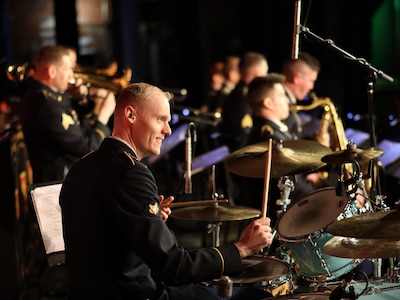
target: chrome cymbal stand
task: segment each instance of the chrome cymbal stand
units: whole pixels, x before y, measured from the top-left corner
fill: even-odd
[[[276,204],[281,206],[282,208],[282,212],[286,212],[288,205],[292,204],[291,203],[291,199],[289,198],[290,194],[294,189],[294,184],[293,180],[291,180],[289,176],[282,176],[284,177],[280,177],[280,179],[278,183],[278,188],[280,189],[281,193],[281,198],[276,201]]]
[[[211,234],[212,234],[212,244],[215,248],[216,247],[220,246],[220,229],[222,222],[209,222],[207,225],[208,232],[206,233]],[[215,169],[215,164],[212,167],[212,198],[213,200],[217,200],[219,195],[216,191]],[[212,205],[214,205],[218,206],[218,202]]]

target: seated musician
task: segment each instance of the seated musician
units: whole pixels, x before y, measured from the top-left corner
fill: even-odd
[[[282,122],[289,116],[289,100],[285,93],[283,86],[285,77],[280,74],[272,73],[266,76],[256,78],[250,83],[246,100],[252,109],[253,127],[249,135],[248,141],[248,145],[255,144],[261,142],[267,142],[270,138],[276,141],[283,140],[293,140],[297,139],[296,133],[290,132],[289,128]],[[261,210],[261,200],[263,199],[264,185],[264,179],[252,178],[248,178],[246,186],[247,193],[246,202],[250,206]],[[270,185],[270,191],[268,205],[269,216],[272,220],[272,224],[275,224],[278,212],[278,208],[276,204],[276,200],[280,199],[280,190],[278,187],[279,179],[273,178]],[[304,175],[295,175],[293,195],[293,199],[299,199],[303,196],[312,191],[312,187],[305,179]]]
[[[162,141],[171,134],[170,96],[157,87],[143,83],[134,83],[120,93],[115,110],[113,134],[102,142],[100,148],[78,161],[69,172],[63,184],[60,196],[66,252],[66,265],[69,269],[73,286],[73,299],[218,299],[204,287],[194,283],[217,279],[223,274],[233,274],[241,271],[241,259],[253,254],[271,243],[272,237],[269,219],[264,217],[253,221],[244,231],[239,241],[218,247],[189,250],[184,249],[176,240],[165,223],[172,210],[167,206],[174,198],[159,196],[157,187],[153,174],[140,160],[150,155],[159,155]],[[245,295],[240,291],[230,299],[263,299],[271,295],[262,289],[250,286]],[[251,294],[247,294],[248,290],[252,290]]]

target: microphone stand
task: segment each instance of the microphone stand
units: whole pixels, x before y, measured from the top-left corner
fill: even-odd
[[[310,29],[304,26],[300,25],[300,32],[313,38],[319,41],[330,48],[340,53],[344,57],[350,60],[358,63],[368,71],[367,91],[368,103],[369,126],[370,140],[370,144],[371,148],[376,147],[376,142],[375,127],[373,117],[373,87],[375,82],[378,77],[380,77],[389,82],[393,82],[394,80],[392,77],[386,74],[381,70],[379,70],[371,65],[366,59],[362,58],[358,58],[346,51],[336,45],[333,40],[329,39],[325,39],[312,32]],[[374,200],[377,194],[376,179],[379,175],[375,173],[376,168],[373,166],[371,174],[371,185],[370,198]],[[377,160],[373,159],[374,166],[378,165],[377,164]],[[380,193],[380,187],[378,186],[379,192],[378,196]]]

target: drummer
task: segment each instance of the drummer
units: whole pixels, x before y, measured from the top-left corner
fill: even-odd
[[[269,217],[259,218],[247,226],[238,241],[217,247],[192,250],[185,250],[176,240],[165,223],[171,211],[169,207],[160,208],[160,203],[167,206],[174,198],[159,196],[155,180],[151,172],[140,160],[149,155],[159,155],[163,139],[171,134],[170,121],[170,96],[156,87],[145,83],[133,83],[120,93],[114,113],[114,130],[112,135],[104,140],[99,150],[87,155],[75,164],[64,181],[60,196],[66,254],[66,265],[70,272],[73,288],[72,299],[219,299],[205,288],[194,283],[217,279],[224,274],[241,273],[241,259],[251,255],[271,244],[272,237]],[[254,286],[239,291],[230,299],[263,299],[272,295]]]
[[[297,134],[289,131],[289,129],[283,122],[289,115],[289,99],[286,95],[283,85],[285,79],[284,75],[276,73],[270,73],[269,75],[255,78],[249,85],[248,95],[246,99],[252,110],[253,126],[248,139],[248,145],[254,144],[267,141],[271,138],[276,141],[283,140],[294,140],[298,139]],[[263,199],[264,185],[264,179],[252,178],[246,178],[247,183],[244,187],[247,191],[246,205],[257,209],[261,209],[261,200]],[[272,225],[275,225],[279,208],[276,204],[276,200],[280,199],[280,191],[278,187],[279,178],[271,179],[268,207],[269,215]],[[306,180],[304,175],[296,175],[294,179],[294,190],[292,195],[294,200],[299,199],[313,190],[313,188]]]

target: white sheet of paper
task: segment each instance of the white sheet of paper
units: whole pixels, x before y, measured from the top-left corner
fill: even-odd
[[[31,192],[31,196],[36,214],[44,245],[46,254],[50,254],[54,252],[64,251],[65,247],[63,238],[62,227],[61,208],[59,204],[59,196],[62,184],[60,183],[44,186],[36,187]]]

